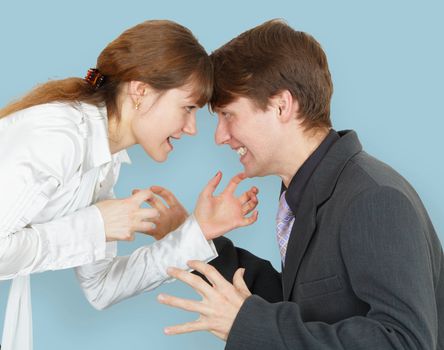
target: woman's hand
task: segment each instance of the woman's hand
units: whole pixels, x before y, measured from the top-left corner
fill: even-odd
[[[234,193],[239,183],[246,178],[245,174],[241,173],[233,177],[225,189],[220,195],[214,196],[213,194],[220,182],[222,177],[222,173],[218,172],[201,193],[197,202],[194,214],[207,240],[216,238],[236,228],[250,225],[257,220],[258,213],[255,209],[258,203],[257,197],[258,189],[254,187],[244,193],[240,197],[236,197]],[[253,214],[248,217],[246,216],[254,210]]]
[[[146,202],[159,211],[160,216],[151,220],[156,226],[148,230],[146,233],[152,236],[157,240],[161,239],[169,233],[177,229],[186,219],[189,215],[186,210],[173,194],[173,193],[165,188],[158,186],[153,186],[149,189],[158,196],[152,196]],[[141,190],[134,190],[132,194],[137,193]],[[159,197],[160,197],[166,202],[167,206],[164,203]]]
[[[94,204],[100,210],[104,223],[105,229],[106,241],[124,240],[129,241],[133,240],[135,232],[139,232],[146,233],[154,228],[153,220],[159,216],[159,211],[155,208],[140,208],[141,204],[154,196],[151,190],[146,189],[140,191],[128,198],[120,199],[105,200]]]

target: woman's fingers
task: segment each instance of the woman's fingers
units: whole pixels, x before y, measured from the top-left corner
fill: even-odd
[[[167,209],[166,205],[164,203],[160,198],[155,195],[150,196],[145,202],[149,204],[153,207],[159,210],[159,211],[163,211]],[[155,194],[159,194],[157,192],[152,189],[155,188],[161,188],[158,186],[153,186],[149,189]],[[133,196],[141,191],[140,189],[135,189],[131,192]]]
[[[134,231],[136,232],[147,233],[151,235],[154,235],[155,233],[156,226],[154,223],[146,221],[142,221],[137,223],[134,225]]]
[[[222,178],[222,174],[219,170],[216,175],[210,180],[202,192],[203,195],[209,197],[211,197],[215,191],[220,182]]]
[[[138,221],[152,221],[152,219],[157,219],[160,215],[159,210],[155,208],[139,208],[134,214],[134,218]]]
[[[259,192],[258,188],[254,186],[247,191],[242,194],[239,198],[239,200],[241,204],[242,205],[246,204],[251,198],[257,196],[257,195]]]
[[[129,199],[133,201],[139,206],[143,203],[150,200],[150,199],[154,197],[154,195],[151,190],[147,189],[142,189],[144,190],[135,190],[134,189],[133,194]]]
[[[257,206],[258,205],[258,201],[256,197],[254,197],[248,202],[242,206],[242,212],[243,216],[247,215],[253,211]]]
[[[241,225],[242,227],[251,225],[252,224],[257,221],[258,216],[258,212],[259,211],[255,210],[252,215],[248,216],[250,217],[245,217],[242,219],[242,223]]]
[[[232,178],[227,186],[224,191],[224,193],[228,193],[230,194],[234,193],[236,189],[240,182],[246,178],[246,174],[244,173],[239,173]]]

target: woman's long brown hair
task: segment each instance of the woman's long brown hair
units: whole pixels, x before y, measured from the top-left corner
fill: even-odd
[[[37,105],[56,101],[63,102],[72,102],[79,101],[107,107],[108,115],[114,115],[119,118],[119,109],[117,103],[117,99],[122,83],[132,81],[143,81],[159,92],[179,87],[192,82],[195,89],[193,96],[199,106],[203,106],[211,97],[213,81],[213,76],[211,62],[206,52],[193,35],[190,30],[174,22],[165,20],[150,20],[137,25],[125,31],[102,51],[98,58],[96,67],[106,78],[105,82],[99,89],[95,89],[82,78],[71,78],[51,81],[37,86],[22,98],[9,104],[0,110],[0,118],[5,117],[15,112]]]

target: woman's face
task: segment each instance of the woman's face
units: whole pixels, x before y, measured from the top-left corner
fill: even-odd
[[[172,139],[179,139],[184,134],[191,135],[195,135],[197,131],[196,126],[196,114],[198,106],[191,96],[193,85],[188,85],[181,87],[168,90],[152,97],[142,99],[136,114],[132,120],[131,126],[133,134],[137,143],[141,145],[147,154],[153,159],[158,162],[162,162],[166,160],[169,153],[173,150]]]

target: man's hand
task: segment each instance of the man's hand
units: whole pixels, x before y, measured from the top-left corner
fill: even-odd
[[[186,210],[173,194],[173,193],[165,188],[158,186],[153,186],[149,189],[156,195],[149,198],[146,202],[159,212],[159,216],[150,220],[156,226],[144,232],[152,236],[157,240],[161,239],[170,232],[176,230],[185,221],[188,216],[188,214]],[[163,198],[167,205],[162,201],[159,197]],[[138,192],[140,190],[134,190],[133,194]]]
[[[207,240],[216,238],[236,228],[251,225],[258,219],[258,213],[255,209],[258,203],[257,197],[258,189],[253,187],[237,198],[234,192],[241,181],[247,178],[245,174],[241,173],[233,177],[227,186],[221,194],[215,196],[214,193],[222,178],[222,173],[218,172],[215,177],[211,179],[200,195],[195,208],[194,214]],[[251,216],[246,216],[252,212]]]
[[[180,269],[174,268],[168,268],[168,274],[172,277],[184,282],[191,286],[202,297],[201,301],[183,299],[163,294],[158,295],[158,299],[161,303],[193,312],[197,312],[201,315],[196,321],[190,322],[175,326],[165,328],[165,334],[172,335],[204,330],[209,331],[221,339],[226,340],[236,317],[243,303],[251,294],[243,279],[244,269],[241,268],[237,270],[233,278],[233,285],[224,279],[222,275],[212,266],[200,261],[189,261],[188,266],[204,275],[210,281],[211,285],[204,281],[201,277]]]

